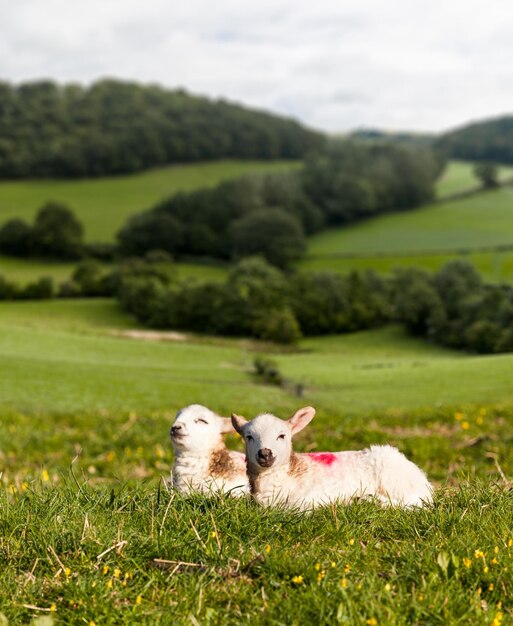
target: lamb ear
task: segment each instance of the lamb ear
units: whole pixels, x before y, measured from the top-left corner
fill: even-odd
[[[291,427],[292,436],[293,435],[302,430],[312,420],[315,415],[316,411],[313,407],[305,407],[298,410],[287,422]]]
[[[220,430],[221,434],[233,433],[235,431],[234,427],[230,418],[220,417],[219,415]]]
[[[234,413],[233,413],[231,417],[231,421],[234,428],[238,433],[242,435],[245,426],[248,422],[245,418]]]

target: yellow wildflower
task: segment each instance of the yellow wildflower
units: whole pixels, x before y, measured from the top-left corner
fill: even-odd
[[[349,545],[352,545],[350,546],[354,545],[355,541],[354,537],[353,539],[352,537],[349,541]]]
[[[484,417],[478,416],[476,419],[476,424],[478,425],[482,425],[484,421],[483,418]]]
[[[347,586],[348,584],[347,577],[346,579],[345,577],[340,580],[340,585],[344,590]]]
[[[423,594],[419,594],[418,596],[418,600],[421,601],[423,601],[424,597],[424,595]]]
[[[318,562],[317,562],[314,567],[315,570],[318,571],[320,570],[321,566],[322,565]]]
[[[319,582],[319,583],[324,579],[325,575],[325,570],[321,571],[317,574],[317,582]]]
[[[302,575],[297,575],[292,578],[292,583],[296,584],[298,585],[303,583],[304,579]]]
[[[216,538],[217,537],[217,533],[215,531],[211,531],[210,535],[212,538]]]
[[[335,568],[336,566],[336,562],[332,561],[331,564],[331,568]]]
[[[21,489],[23,492],[27,491],[29,487],[29,483],[25,481],[21,484]]]
[[[13,495],[17,493],[17,487],[13,484],[12,483],[9,487],[10,492],[11,492]]]
[[[492,565],[497,565],[499,562],[499,560],[495,557],[490,561]]]
[[[155,447],[155,451],[157,458],[161,459],[164,458],[165,454],[165,452],[161,444],[157,444]]]
[[[464,418],[464,414],[459,412],[456,412],[454,415],[454,419],[458,421],[460,421]]]
[[[96,626],[96,622],[94,620],[90,620],[88,624],[88,626]]]
[[[346,574],[350,572],[351,571],[351,567],[350,564],[346,563],[344,567],[344,571]]]
[[[489,592],[490,591],[493,591],[494,589],[494,584],[492,583],[490,583],[488,587]]]
[[[114,572],[113,570],[113,575],[115,578],[119,578],[121,574],[121,570],[119,568],[115,568]]]
[[[508,548],[511,548],[513,545],[513,539],[510,538],[508,541]]]
[[[266,553],[268,553],[269,554],[271,550],[271,545],[269,544],[267,544],[264,549]]]
[[[49,608],[50,612],[55,612],[57,611],[57,607],[55,603],[52,603]]]
[[[463,564],[465,568],[470,568],[472,564],[472,560],[470,558],[466,557],[464,557],[463,560]]]
[[[109,579],[106,583],[106,585],[107,589],[111,589],[112,587],[112,579]]]
[[[489,572],[489,568],[488,566],[484,566],[483,569],[483,573],[487,574]]]
[[[104,565],[102,571],[105,576],[109,571],[110,569],[108,565]]]
[[[461,428],[464,430],[468,430],[470,427],[470,425],[468,421],[465,421],[461,422]]]
[[[495,616],[493,621],[492,622],[492,626],[501,626],[503,617],[503,613],[500,611],[498,611]]]
[[[135,600],[135,604],[137,605],[141,604],[142,600],[142,596],[140,595],[138,595]]]
[[[43,469],[41,473],[41,478],[43,482],[48,482],[50,479],[48,471],[45,469]]]
[[[494,549],[494,553],[496,554],[500,553],[498,552],[500,551],[498,546],[495,546]]]
[[[376,618],[372,617],[372,618],[367,619],[366,624],[369,626],[377,626],[378,622],[377,622]]]
[[[386,583],[384,589],[387,591],[391,591],[392,587],[390,583]]]
[[[114,461],[116,457],[116,453],[113,451],[109,451],[106,455],[106,459],[109,463],[110,462]]]
[[[66,567],[64,572],[66,577],[70,577],[72,572],[71,573],[71,569],[68,567]]]
[[[474,557],[477,558],[475,559],[482,558],[486,555],[485,554],[482,550],[476,549],[474,552]]]

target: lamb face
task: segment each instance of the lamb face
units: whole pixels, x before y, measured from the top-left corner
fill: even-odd
[[[179,411],[170,430],[170,436],[175,452],[184,453],[190,453],[194,455],[207,455],[222,444],[222,434],[234,431],[229,419],[220,417],[208,408],[201,405],[194,404],[186,407]]]
[[[288,420],[282,420],[271,414],[263,414],[258,416],[253,420],[249,422],[239,415],[232,415],[232,423],[234,427],[245,440],[246,448],[246,456],[248,467],[253,473],[262,473],[269,469],[288,465],[292,452],[292,436],[306,426],[316,413],[312,407],[305,407],[297,412]]]

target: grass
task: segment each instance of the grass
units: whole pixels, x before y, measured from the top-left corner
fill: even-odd
[[[407,212],[390,214],[340,229],[332,229],[319,234],[309,240],[308,255],[326,257],[332,254],[350,254],[371,256],[383,253],[407,256],[411,252],[419,253],[436,251],[452,253],[456,250],[477,248],[485,246],[496,246],[513,243],[513,188],[509,187],[483,193],[461,200],[438,203]]]
[[[472,356],[440,348],[409,337],[398,326],[344,336],[304,339],[296,352],[272,353],[286,379],[304,386],[303,398],[294,397],[290,389],[259,384],[250,372],[256,351],[276,352],[269,346],[244,341],[193,337],[185,341],[133,341],[118,334],[138,326],[110,299],[0,303],[0,624],[152,624],[345,624],[360,626],[427,624],[507,625],[513,623],[513,493],[511,489],[513,425],[512,355]],[[246,499],[183,497],[169,492],[166,482],[173,459],[166,434],[176,409],[191,402],[201,402],[225,414],[235,410],[249,417],[269,409],[284,418],[301,405],[312,404],[319,410],[313,423],[297,437],[297,450],[359,449],[373,442],[396,445],[425,470],[438,488],[434,507],[419,511],[386,510],[368,502],[322,508],[309,516],[276,509],[262,510]],[[513,259],[506,253],[494,256],[472,254],[485,272],[509,275]],[[40,275],[38,263],[11,262],[9,277],[30,280]],[[504,228],[507,203],[502,190],[486,197],[499,199]],[[397,258],[379,258],[380,268],[388,270],[406,248],[399,245]],[[462,207],[465,226],[477,225],[478,209],[473,207],[470,222]],[[347,259],[327,259],[325,264],[347,269]],[[218,272],[222,270],[192,266],[191,273]],[[240,448],[241,442],[231,437],[228,444]],[[441,258],[427,255],[426,264]]]
[[[391,274],[396,268],[413,267],[420,267],[429,271],[437,271],[444,265],[457,257],[468,261],[474,265],[487,281],[492,283],[513,282],[513,251],[509,252],[497,252],[464,253],[456,254],[432,254],[409,256],[373,256],[361,258],[328,258],[318,257],[305,259],[299,263],[299,267],[304,270],[317,271],[329,270],[341,273],[348,273],[355,270],[359,271],[372,270],[385,274]]]
[[[303,340],[299,351],[274,355],[285,377],[305,386],[305,396],[299,400],[281,388],[258,385],[250,374],[257,344],[246,341],[200,338],[183,341],[152,342],[131,340],[117,336],[116,331],[137,327],[129,316],[120,311],[112,300],[84,300],[0,303],[0,393],[1,403],[28,411],[41,410],[176,411],[179,407],[196,401],[213,405],[228,414],[236,408],[249,413],[267,408],[290,410],[299,402],[309,403],[328,413],[357,416],[389,408],[408,410],[436,403],[442,406],[465,402],[472,403],[513,402],[511,383],[512,355],[470,356],[440,348],[410,337],[397,327],[340,336]]]
[[[486,624],[511,623],[513,550],[512,519],[513,494],[504,478],[513,474],[513,396],[510,383],[513,356],[473,357],[432,346],[405,336],[398,328],[305,340],[296,353],[273,354],[287,378],[305,383],[304,398],[296,398],[286,390],[257,384],[249,373],[255,344],[233,340],[192,339],[186,342],[138,342],[114,336],[110,333],[133,327],[133,321],[109,300],[1,303],[0,307],[0,571],[0,610],[11,623],[68,624],[192,624]],[[384,441],[396,445],[427,471],[439,489],[434,507],[419,511],[382,510],[372,502],[323,508],[308,516],[281,510],[261,510],[250,501],[225,498],[182,497],[169,492],[165,485],[172,459],[167,433],[176,408],[191,402],[202,402],[226,414],[234,409],[248,416],[270,409],[283,417],[303,403],[317,406],[317,418],[296,438],[298,450],[356,449]],[[240,441],[230,438],[230,445],[240,447]]]
[[[441,177],[437,182],[437,193],[438,197],[443,197],[462,192],[479,187],[479,182],[474,174],[475,163],[456,161],[450,161]],[[498,177],[500,181],[510,179],[513,175],[513,168],[508,166],[500,166],[498,172]]]
[[[298,162],[284,161],[217,161],[190,165],[176,165],[159,168],[136,174],[87,180],[32,180],[0,182],[0,224],[11,218],[21,218],[30,221],[41,206],[49,200],[64,202],[70,206],[85,226],[86,241],[112,241],[116,233],[130,215],[147,209],[162,199],[178,192],[216,184],[223,180],[240,176],[250,172],[280,170],[298,166]]]
[[[26,284],[43,276],[51,277],[58,284],[64,282],[70,278],[77,265],[75,262],[62,262],[37,259],[24,259],[0,255],[0,275],[19,284]],[[226,268],[222,266],[180,262],[170,266],[171,271],[177,272],[179,276],[203,281],[222,280],[226,275]]]

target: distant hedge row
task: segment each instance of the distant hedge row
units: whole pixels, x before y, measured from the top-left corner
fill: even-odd
[[[192,96],[183,91],[170,91],[154,85],[144,86],[133,83],[113,80],[101,80],[88,88],[73,84],[60,86],[50,81],[31,82],[15,86],[4,82],[0,83],[0,178],[47,177],[86,177],[132,172],[163,164],[227,158],[296,159],[320,147],[325,139],[322,135],[305,128],[295,121],[218,100]]]
[[[122,306],[147,325],[158,328],[175,328],[210,334],[248,336],[286,343],[293,342],[302,336],[343,333],[376,327],[389,322],[402,322],[410,333],[449,347],[481,353],[513,352],[513,290],[511,286],[485,284],[473,266],[463,261],[450,262],[434,275],[417,269],[399,270],[389,279],[370,272],[354,272],[346,276],[328,272],[286,274],[258,259],[246,259],[234,267],[225,283],[189,284],[163,275],[141,262],[120,281],[117,294]]]
[[[299,172],[247,176],[241,179],[224,182],[213,188],[178,194],[161,202],[150,210],[131,217],[118,234],[120,252],[125,256],[142,255],[153,249],[163,250],[173,255],[207,256],[224,259],[236,259],[259,253],[277,267],[284,267],[302,255],[306,247],[305,236],[329,226],[342,225],[390,211],[411,209],[433,198],[434,182],[445,164],[438,154],[428,149],[410,148],[389,144],[362,144],[345,141],[329,143],[325,150],[307,159],[303,168]]]

